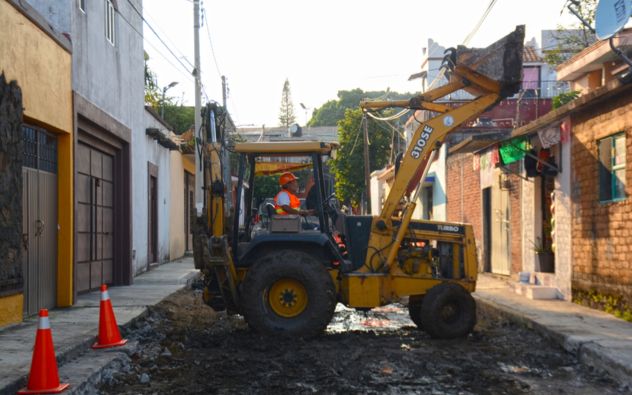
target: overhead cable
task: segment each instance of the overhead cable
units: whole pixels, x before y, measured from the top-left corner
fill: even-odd
[[[461,44],[467,46],[475,35],[477,33],[494,6],[498,0],[491,0],[488,6],[481,17],[472,30],[466,37]],[[441,68],[440,72],[437,75],[430,84],[428,89],[434,88],[439,81],[445,76],[445,68]]]
[[[176,65],[159,49],[150,41],[145,38],[142,32],[138,31],[134,25],[121,13],[117,10],[116,12],[123,21],[136,33],[142,38],[145,43],[150,45],[161,57],[177,71],[182,75],[186,77],[190,82],[193,81],[190,72],[185,68],[186,72],[182,71],[182,69]]]
[[[138,10],[131,0],[126,0],[131,7],[139,16],[143,21],[150,29],[158,39],[165,47],[177,61],[179,63],[190,73],[193,74],[193,71],[190,71],[189,69],[173,51],[165,42],[162,38],[147,20],[143,17],[142,13]]]
[[[218,63],[217,58],[215,54],[209,26],[210,24],[206,15],[206,9],[202,7],[202,16],[203,24],[205,24],[208,38],[210,46],[212,56],[218,75],[221,76],[223,75],[220,70]],[[203,22],[206,21],[206,23]]]

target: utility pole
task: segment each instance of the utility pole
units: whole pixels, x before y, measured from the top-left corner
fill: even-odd
[[[200,80],[201,76],[200,63],[200,44],[199,40],[200,20],[200,0],[194,0],[194,59],[195,67],[194,71],[195,85],[195,113],[194,118],[195,156],[195,205],[198,217],[202,214],[203,204],[203,172],[202,161],[200,157],[204,139],[201,130],[201,84]]]
[[[232,180],[229,153],[227,149],[223,149],[221,159],[223,172],[222,176],[225,181],[226,190],[230,191],[227,196],[232,196]],[[228,123],[227,96],[227,88],[226,77],[221,75],[222,85],[223,109],[225,115],[224,128],[222,147],[227,147],[229,142],[228,135],[230,128],[227,127]],[[232,206],[232,198],[227,198],[223,200],[225,204],[224,211],[227,215],[231,212]],[[239,213],[235,213],[235,215],[239,215]]]
[[[365,178],[366,210],[366,214],[371,214],[371,202],[370,179],[370,172],[369,149],[368,126],[368,119],[365,113],[362,120],[364,123],[363,133],[364,135],[364,152],[365,174]]]
[[[228,112],[227,111],[227,90],[226,77],[221,75],[222,85],[223,103],[224,111]]]

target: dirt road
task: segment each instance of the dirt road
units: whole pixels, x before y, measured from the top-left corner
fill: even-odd
[[[262,337],[250,331],[241,317],[216,313],[202,303],[199,293],[191,290],[183,290],[152,309],[147,319],[136,323],[127,333],[127,337],[140,343],[139,350],[132,355],[127,371],[114,374],[101,389],[104,393],[115,394],[269,393],[280,394],[316,393],[381,394],[615,394],[627,391],[604,374],[591,371],[581,366],[575,358],[530,330],[500,321],[493,317],[480,317],[474,333],[461,340],[434,340],[414,327],[403,305],[391,305],[366,314],[339,307],[332,323],[324,335],[313,340],[286,340]]]

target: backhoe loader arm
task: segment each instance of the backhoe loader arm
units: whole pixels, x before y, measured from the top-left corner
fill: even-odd
[[[363,101],[360,106],[364,111],[368,111],[394,107],[402,107],[416,110],[423,109],[439,113],[418,126],[404,155],[393,184],[382,208],[380,215],[373,219],[369,244],[369,251],[375,251],[367,255],[362,271],[372,271],[390,267],[405,233],[415,207],[414,199],[402,208],[403,198],[413,190],[417,189],[431,162],[434,151],[438,149],[448,134],[470,119],[482,113],[504,98],[515,94],[520,86],[522,62],[522,44],[524,37],[524,26],[518,26],[514,32],[485,49],[475,50],[459,47],[455,57],[456,61],[450,64],[448,74],[449,83],[408,100],[392,101]],[[474,95],[475,99],[459,107],[453,108],[434,101],[462,89]],[[401,224],[395,229],[393,223],[394,215],[401,210]],[[459,62],[463,58],[463,65]]]

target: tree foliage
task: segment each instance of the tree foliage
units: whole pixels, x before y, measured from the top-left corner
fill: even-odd
[[[287,78],[284,83],[282,94],[281,104],[280,108],[279,119],[280,125],[289,128],[290,125],[296,122],[296,117],[295,117],[293,104],[291,96],[290,85]]]
[[[552,98],[552,109],[556,109],[578,98],[580,94],[580,92],[578,91],[572,91],[568,92],[562,93]]]
[[[279,175],[271,175],[269,176],[263,175],[261,176],[256,176],[254,182],[254,186],[253,197],[258,205],[265,199],[274,197],[279,191]]]
[[[344,90],[338,91],[337,95],[338,99],[329,101],[325,103],[319,108],[315,109],[307,126],[336,126],[338,122],[344,118],[346,110],[358,107],[362,99],[372,99],[379,98],[396,100],[403,99],[407,99],[415,95],[407,93],[403,94],[387,91],[373,91],[365,92],[358,88],[351,90]]]
[[[363,147],[364,141],[363,137],[362,120],[363,114],[360,108],[346,110],[343,117],[338,123],[340,146],[336,159],[331,161],[331,168],[336,180],[336,195],[343,201],[355,207],[359,205],[363,192],[368,189],[365,183]],[[370,172],[382,168],[387,164],[390,150],[391,133],[384,128],[378,126],[375,121],[368,120]]]
[[[164,106],[164,120],[173,127],[174,133],[181,134],[191,129],[194,125],[195,107],[178,105],[170,98],[166,98]],[[155,109],[158,111],[159,107]]]
[[[589,25],[594,28],[595,13],[598,0],[579,0],[572,3],[568,2],[564,12],[573,14],[574,12],[578,22],[569,27],[559,25],[554,36],[557,42],[557,48],[543,48],[544,56],[545,61],[551,65],[556,66],[564,62],[577,53],[591,45],[595,40],[595,36],[588,26],[584,25],[581,20],[585,21]],[[569,7],[573,9],[572,13]]]
[[[144,54],[144,77],[145,99],[145,104],[151,106],[155,108],[160,104],[160,90],[157,82],[157,78],[155,73],[150,69],[148,64],[149,56],[146,51]]]

